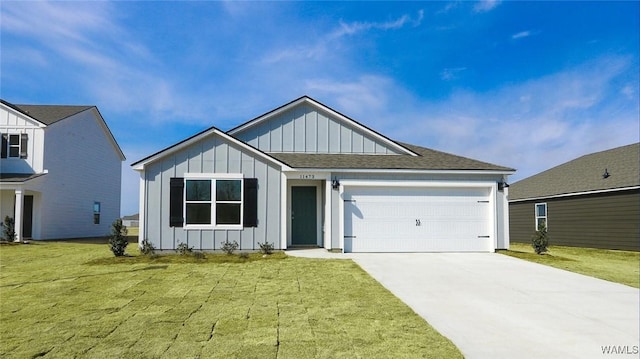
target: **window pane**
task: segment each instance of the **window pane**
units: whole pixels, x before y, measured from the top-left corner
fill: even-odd
[[[538,218],[537,221],[537,228],[540,228],[541,225],[544,225],[546,228],[546,219],[544,218]]]
[[[546,204],[538,204],[537,206],[536,204],[537,216],[542,217],[546,216]]]
[[[211,180],[186,180],[186,201],[211,201]]]
[[[211,224],[211,204],[207,203],[186,203],[186,224]]]
[[[221,224],[240,224],[240,211],[241,205],[233,203],[217,203],[216,206],[216,223],[220,225]]]
[[[9,138],[10,145],[19,145],[20,141],[20,136],[18,135],[10,135]]]
[[[19,157],[19,147],[10,147],[9,150],[9,157]]]
[[[241,180],[216,180],[216,201],[241,201]]]

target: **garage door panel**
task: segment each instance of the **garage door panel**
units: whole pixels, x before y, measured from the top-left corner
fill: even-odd
[[[345,191],[344,214],[345,251],[362,252],[455,251],[488,251],[492,248],[490,235],[491,231],[489,211],[491,207],[488,198],[490,188],[381,188],[353,188]]]

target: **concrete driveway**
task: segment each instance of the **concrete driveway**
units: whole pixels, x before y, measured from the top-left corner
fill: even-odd
[[[335,254],[319,249],[286,252],[293,256],[352,259],[372,276],[424,318],[442,334],[451,339],[467,358],[603,358],[610,357],[637,358],[639,350],[640,324],[640,291],[637,289],[493,253],[414,253],[392,254]]]
[[[452,340],[467,358],[573,358],[638,357],[640,330],[640,290],[633,288],[497,254],[487,253],[408,253],[404,254],[352,254],[348,255],[372,276],[424,318],[441,333]]]

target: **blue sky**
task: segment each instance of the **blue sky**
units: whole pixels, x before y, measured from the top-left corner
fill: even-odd
[[[123,167],[123,214],[137,213],[138,177],[129,164],[209,127],[229,129],[305,94],[394,139],[515,168],[512,182],[588,153],[639,141],[639,34],[640,2],[517,2],[513,1],[363,2],[30,2],[1,1],[0,97],[12,103],[97,105],[128,158]]]

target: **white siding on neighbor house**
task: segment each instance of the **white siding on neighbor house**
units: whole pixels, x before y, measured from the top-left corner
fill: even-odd
[[[104,131],[95,109],[90,109],[48,126],[46,130],[46,140],[44,148],[44,167],[50,172],[32,189],[41,192],[41,239],[53,239],[104,236],[109,234],[111,223],[120,217],[121,173],[121,157]],[[94,202],[101,202],[100,224],[93,224],[93,208]]]
[[[0,168],[2,173],[43,173],[43,168],[44,125],[31,119],[17,111],[2,105],[0,108],[0,134],[27,134],[28,138],[27,159],[15,158],[8,158],[0,159]]]
[[[234,134],[235,137],[265,152],[290,152],[323,153],[391,154],[397,154],[398,152],[379,139],[366,131],[336,117],[333,117],[328,113],[308,104],[301,104]]]
[[[146,165],[144,169],[144,203],[141,212],[145,214],[141,219],[145,238],[160,250],[174,250],[180,242],[199,250],[219,250],[225,241],[238,242],[241,250],[259,250],[259,243],[271,242],[276,249],[280,249],[280,204],[281,182],[280,169],[262,159],[254,157],[251,152],[229,143],[214,133],[185,148],[168,155]],[[242,173],[245,178],[258,178],[258,226],[238,230],[206,229],[187,229],[169,226],[169,214],[170,178],[175,177],[184,177],[186,173]]]

